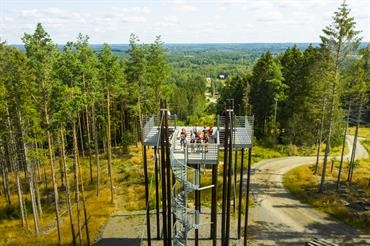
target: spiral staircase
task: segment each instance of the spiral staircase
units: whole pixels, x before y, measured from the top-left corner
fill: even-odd
[[[199,210],[189,208],[188,201],[188,194],[192,192],[212,188],[213,185],[202,187],[200,187],[200,171],[187,165],[189,158],[189,153],[191,153],[187,145],[181,149],[176,137],[180,130],[175,130],[171,140],[171,168],[176,180],[172,192],[172,207],[175,218],[174,230],[173,245],[176,246],[183,246],[187,245],[188,236],[188,232],[193,229],[199,229],[200,225],[200,215]],[[204,153],[204,145],[199,148],[203,148],[201,152]]]

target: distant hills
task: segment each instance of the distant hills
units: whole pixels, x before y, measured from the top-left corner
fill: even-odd
[[[219,51],[224,52],[234,52],[238,51],[256,54],[260,54],[269,51],[274,54],[280,53],[284,51],[289,47],[297,46],[299,49],[304,50],[311,44],[314,46],[319,46],[319,43],[193,43],[185,43],[183,44],[179,43],[174,44],[164,44],[169,53],[183,52],[198,53]],[[113,52],[124,57],[129,47],[129,44],[110,44]],[[90,47],[97,51],[101,50],[104,44],[90,44]],[[23,45],[12,45],[24,51]],[[364,47],[370,43],[368,42],[362,42],[360,47]],[[59,49],[63,49],[64,45],[58,45]]]

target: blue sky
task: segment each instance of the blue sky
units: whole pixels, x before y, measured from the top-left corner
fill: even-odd
[[[154,42],[155,36],[160,35],[165,43],[239,43],[262,42],[318,42],[323,28],[331,23],[333,12],[341,5],[342,0],[196,0],[115,0],[0,0],[0,38],[10,44],[19,44],[24,33],[33,33],[37,23],[41,22],[55,43],[63,44],[69,41],[74,41],[79,33],[89,35],[91,43],[128,43],[130,33],[135,33],[144,44]],[[357,23],[357,29],[362,31],[363,41],[370,42],[370,0],[346,0]]]

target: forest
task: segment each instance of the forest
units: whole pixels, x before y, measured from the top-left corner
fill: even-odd
[[[226,99],[234,98],[236,115],[255,115],[255,144],[270,147],[279,145],[318,146],[325,142],[325,155],[330,154],[330,148],[342,144],[343,135],[347,125],[358,127],[370,124],[370,45],[362,43],[360,33],[356,28],[355,20],[349,16],[349,10],[344,3],[333,16],[332,23],[323,29],[320,44],[293,45],[252,47],[252,52],[241,45],[224,45],[221,51],[214,45],[166,45],[158,35],[152,44],[143,44],[135,34],[131,34],[127,48],[123,50],[113,45],[106,44],[97,46],[89,44],[89,35],[78,34],[77,39],[58,46],[39,22],[33,33],[25,33],[22,38],[23,47],[9,45],[5,42],[0,42],[0,140],[1,194],[5,209],[1,211],[0,220],[18,218],[22,227],[28,227],[28,214],[32,214],[33,231],[36,236],[40,234],[39,222],[45,206],[54,211],[60,243],[61,201],[62,196],[69,215],[78,210],[77,222],[70,221],[73,233],[81,235],[81,229],[86,221],[86,204],[90,201],[85,195],[85,186],[90,185],[98,198],[101,194],[102,187],[109,187],[109,202],[115,203],[113,161],[125,154],[130,154],[130,146],[140,144],[143,116],[158,114],[160,99],[167,100],[171,113],[176,114],[182,123],[191,125],[195,122],[208,125],[214,124],[212,115],[223,114]],[[217,78],[220,73],[225,73],[229,76],[225,79]],[[83,178],[81,168],[86,170]]]

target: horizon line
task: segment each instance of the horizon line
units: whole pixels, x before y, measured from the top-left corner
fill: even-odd
[[[288,41],[284,42],[171,42],[167,43],[165,42],[162,44],[167,45],[190,45],[207,44],[211,45],[213,44],[217,45],[218,44],[319,44],[322,42],[314,41],[316,42],[312,42],[306,41],[308,42],[301,42]],[[89,45],[102,45],[106,43],[109,45],[129,45],[129,43],[111,43],[103,42],[101,43],[89,43]],[[7,44],[10,45],[25,45],[22,43],[13,43],[11,44]],[[365,43],[370,43],[370,41],[360,41],[361,44]],[[54,43],[57,45],[64,45],[66,44],[58,43]],[[140,43],[143,44],[152,44],[150,43]]]

